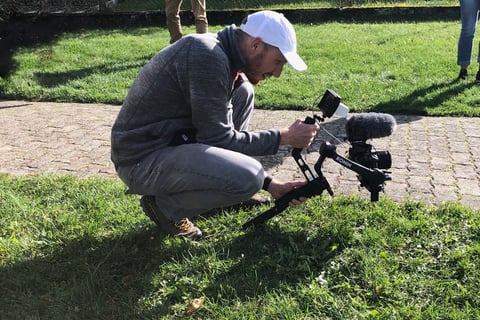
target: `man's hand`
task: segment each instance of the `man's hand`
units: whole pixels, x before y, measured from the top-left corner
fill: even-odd
[[[321,128],[319,126],[317,123],[313,124],[305,124],[301,119],[297,119],[294,123],[287,128],[280,130],[281,138],[280,145],[289,145],[295,148],[303,148],[307,147],[312,143],[317,131]]]
[[[304,181],[297,181],[281,182],[273,178],[267,190],[275,200],[279,199],[290,191],[304,186],[308,182]],[[308,198],[302,197],[299,199],[292,199],[289,203],[289,207],[294,207],[306,201]]]

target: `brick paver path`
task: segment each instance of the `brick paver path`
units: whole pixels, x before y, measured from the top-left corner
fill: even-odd
[[[19,175],[48,173],[76,175],[82,177],[92,176],[116,178],[113,166],[110,160],[110,130],[120,106],[98,104],[52,103],[17,101],[0,101],[0,172]],[[378,150],[388,150],[392,156],[391,181],[387,181],[384,195],[398,201],[408,199],[419,200],[436,205],[446,201],[456,201],[474,208],[480,208],[480,130],[480,118],[397,116],[397,129],[391,136],[369,141]],[[328,159],[324,163],[323,171],[333,188],[336,194],[350,194],[359,192],[369,198],[369,192],[359,186],[355,173]],[[280,179],[304,179],[290,154],[290,149],[282,147],[277,155],[258,158],[270,174]],[[298,118],[302,119],[310,113],[295,111],[269,111],[255,110],[250,129],[264,129],[285,127]],[[321,130],[315,142],[304,154],[305,159],[312,169],[318,157],[318,149],[321,141],[327,140],[339,144],[326,132]],[[344,136],[345,119],[332,118],[323,123],[322,127],[335,136]],[[342,155],[349,149],[346,143],[337,145],[337,152]]]

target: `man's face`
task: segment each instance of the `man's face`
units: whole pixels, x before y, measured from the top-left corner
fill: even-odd
[[[261,81],[271,76],[280,77],[284,66],[287,62],[283,55],[278,48],[271,46],[260,41],[254,44],[251,56],[247,57],[245,66],[242,70],[252,84],[257,84]]]

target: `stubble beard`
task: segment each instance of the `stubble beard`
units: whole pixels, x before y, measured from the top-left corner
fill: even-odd
[[[257,84],[265,78],[265,75],[257,70],[260,70],[261,68],[264,55],[263,53],[259,53],[253,57],[249,60],[247,62],[242,70],[242,71],[245,75],[249,81],[251,83],[255,85]]]

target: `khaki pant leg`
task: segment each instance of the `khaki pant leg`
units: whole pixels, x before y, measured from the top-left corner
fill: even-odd
[[[170,35],[170,43],[173,43],[178,40],[183,36],[182,31],[181,23],[179,14],[182,2],[182,0],[165,0],[165,8],[167,28],[168,28]]]
[[[206,9],[206,0],[191,0],[192,11],[195,17],[195,21],[196,31],[198,33],[207,33],[208,31],[208,23]]]

